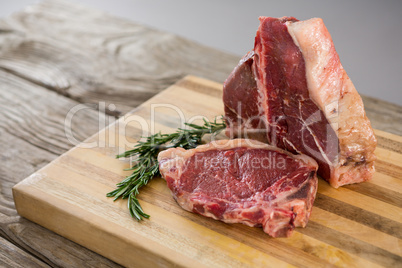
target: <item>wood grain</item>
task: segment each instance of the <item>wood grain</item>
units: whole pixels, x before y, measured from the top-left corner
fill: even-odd
[[[113,103],[116,107],[112,114],[124,114],[189,73],[219,81],[223,81],[237,62],[238,58],[200,45],[174,35],[106,15],[102,12],[91,10],[88,15],[88,9],[61,1],[47,1],[30,8],[28,12],[18,13],[5,21],[8,34],[3,40],[4,49],[0,61],[0,67],[57,92],[84,103],[96,103],[107,100],[107,104]],[[16,35],[9,32],[11,27],[15,30]],[[66,18],[69,18],[66,30]],[[32,19],[37,23],[31,24]]]
[[[0,235],[16,244],[23,250],[32,254],[47,264],[65,266],[67,262],[73,266],[89,265],[95,267],[100,265],[113,266],[113,263],[74,243],[29,221],[20,218],[16,212],[10,188],[27,176],[56,158],[60,154],[72,147],[64,134],[64,120],[68,111],[78,103],[52,92],[9,73],[0,70],[0,108],[2,112],[0,119],[0,141],[4,152],[1,156],[0,174],[1,178],[0,183]],[[98,131],[98,125],[99,119],[107,121],[104,114],[98,114],[95,110],[88,109],[84,112],[78,112],[73,121],[73,127],[75,138],[81,141],[87,136]],[[16,262],[28,260],[21,254],[21,259],[15,258]],[[87,127],[83,130],[79,125],[85,122]],[[0,251],[5,254],[4,259],[8,256],[8,250]],[[53,107],[52,103],[57,103],[57,110]],[[114,118],[108,118],[111,123]],[[61,248],[63,253],[59,255]]]
[[[272,239],[260,229],[237,224],[227,224],[185,211],[176,204],[163,179],[157,178],[141,190],[140,202],[151,218],[142,222],[136,222],[129,216],[125,201],[114,202],[104,196],[130,171],[122,171],[130,164],[126,161],[117,160],[114,156],[134,141],[141,137],[141,127],[145,127],[146,132],[154,131],[171,132],[180,120],[177,107],[187,121],[196,116],[204,116],[212,120],[215,115],[223,113],[223,105],[221,101],[222,88],[221,84],[191,76],[187,76],[176,84],[147,101],[134,111],[90,138],[86,142],[96,141],[98,146],[91,148],[76,147],[61,156],[14,187],[14,198],[19,214],[50,229],[123,265],[135,267],[134,263],[144,266],[227,267],[295,266],[302,267],[337,266],[360,267],[395,267],[402,263],[402,203],[400,198],[401,184],[393,190],[381,186],[382,172],[377,172],[371,182],[335,189],[323,180],[319,181],[318,193],[311,219],[306,228],[298,228],[291,238]],[[380,144],[378,158],[388,165],[384,169],[402,168],[402,155],[397,148],[402,145],[401,137],[378,131],[376,135],[398,146],[386,149]],[[155,129],[150,129],[153,110],[156,114]],[[133,253],[129,254],[122,253],[122,248]],[[145,125],[137,124],[144,119]]]
[[[0,20],[0,142],[2,146],[0,157],[0,236],[15,245],[12,257],[16,264],[27,264],[32,256],[32,266],[43,263],[53,266],[88,266],[99,267],[117,265],[110,261],[54,233],[18,216],[11,193],[12,186],[74,146],[66,137],[64,130],[64,121],[69,110],[79,105],[85,105],[86,109],[78,113],[73,122],[73,133],[79,141],[99,131],[99,122],[112,122],[114,117],[121,116],[186,75],[191,74],[221,82],[225,79],[240,59],[240,55],[233,55],[207,47],[177,36],[122,19],[66,1],[47,0]],[[372,98],[363,96],[367,114],[375,128],[402,135],[402,107]],[[387,162],[378,162],[379,175],[385,183],[375,181],[370,182],[380,187],[378,192],[370,192],[371,196],[394,204],[399,200],[395,193],[401,182],[393,177],[402,175],[400,170],[391,172]],[[0,243],[0,259],[10,261],[10,243]],[[217,96],[219,92],[208,86],[196,88],[192,90]],[[391,138],[380,135],[388,140],[378,141],[387,148],[396,147]],[[163,119],[171,127],[175,126],[174,117]],[[128,135],[137,133],[134,127],[127,131]],[[387,190],[392,190],[393,195],[383,197]],[[359,189],[360,193],[369,194],[367,189]],[[392,225],[386,225],[384,229],[391,230]]]
[[[0,243],[2,246],[3,254],[0,255],[0,266],[3,267],[49,267],[49,266],[30,255],[0,236]]]

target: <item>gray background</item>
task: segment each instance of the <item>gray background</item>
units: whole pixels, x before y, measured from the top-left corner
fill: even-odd
[[[219,1],[169,0],[80,0],[75,2],[103,10],[120,17],[124,17],[136,22],[174,33],[212,47],[236,54],[239,58],[253,47],[255,33],[258,26],[258,16],[280,17],[285,16],[293,16],[301,20],[317,17],[322,18],[331,34],[342,63],[359,92],[363,94],[399,104],[402,98],[402,67],[402,0],[395,0],[375,1],[371,0],[327,1],[265,1],[261,0],[247,1],[237,1],[223,0]],[[29,5],[39,1],[31,0],[0,0],[0,17],[4,17]]]

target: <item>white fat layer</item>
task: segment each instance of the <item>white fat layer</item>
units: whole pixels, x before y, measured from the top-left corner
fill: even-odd
[[[330,59],[329,54],[332,40],[323,38],[320,34],[321,19],[314,18],[306,21],[290,22],[286,22],[288,31],[294,42],[298,47],[302,53],[305,63],[307,86],[310,98],[325,115],[336,134],[338,130],[337,126],[338,116],[334,116],[332,107],[338,107],[340,86],[335,84],[332,84],[330,89],[332,93],[339,93],[337,94],[331,94],[333,98],[326,98],[324,99],[321,97],[329,95],[320,93],[324,91],[328,91],[328,85],[322,79],[322,75]],[[302,45],[305,40],[310,41],[314,39],[319,40],[310,46]],[[335,109],[336,114],[338,114],[338,109]],[[306,49],[306,47],[310,47],[312,49]],[[333,92],[334,90],[338,92]]]

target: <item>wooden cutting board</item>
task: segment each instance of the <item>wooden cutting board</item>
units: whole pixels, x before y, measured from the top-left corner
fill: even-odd
[[[125,266],[140,267],[170,266],[201,267],[266,267],[299,266],[304,267],[327,266],[370,267],[401,267],[402,260],[402,137],[379,131],[375,131],[378,140],[376,172],[372,181],[335,189],[320,179],[318,192],[310,220],[306,228],[297,228],[291,238],[271,238],[260,229],[238,224],[227,224],[182,210],[175,202],[163,179],[157,177],[141,190],[139,198],[144,210],[151,215],[151,219],[138,222],[129,217],[126,200],[113,201],[105,195],[130,172],[122,169],[129,167],[129,162],[115,159],[115,155],[133,146],[140,137],[155,131],[172,132],[179,126],[180,118],[191,121],[204,116],[210,119],[223,114],[222,85],[217,83],[189,75],[117,121],[13,187],[14,200],[19,214],[51,230]]]

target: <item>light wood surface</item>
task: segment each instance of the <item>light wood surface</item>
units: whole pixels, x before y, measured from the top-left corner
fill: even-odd
[[[119,265],[55,233],[19,216],[16,211],[11,189],[14,185],[41,168],[75,145],[66,138],[64,124],[68,112],[78,105],[86,108],[75,115],[73,122],[73,133],[75,138],[81,141],[99,131],[99,121],[110,123],[147,100],[154,95],[188,74],[192,74],[220,82],[224,81],[242,55],[233,55],[201,45],[175,35],[122,19],[66,1],[47,0],[0,20],[0,143],[2,147],[0,159],[0,260],[7,265],[15,266],[90,267],[115,267]],[[362,95],[367,114],[376,129],[402,135],[402,107]],[[382,171],[381,179],[376,185],[380,187],[373,194],[369,188],[358,188],[365,194],[371,194],[384,201],[399,199],[393,195],[388,197],[386,190],[398,189],[398,180],[392,179],[402,173],[388,172],[386,162],[378,162],[377,169]],[[396,147],[391,139],[382,139],[381,143],[390,148]],[[347,210],[348,215],[352,215],[355,210]],[[104,107],[112,109],[102,109],[102,101]]]
[[[299,227],[291,238],[272,239],[260,229],[236,224],[226,224],[182,210],[175,202],[164,180],[156,178],[147,186],[142,189],[139,200],[151,218],[138,223],[129,216],[125,201],[114,201],[104,196],[130,172],[122,170],[129,166],[129,162],[115,159],[115,155],[131,146],[142,134],[152,132],[152,112],[155,116],[155,131],[172,132],[180,123],[179,113],[183,113],[185,120],[191,120],[197,116],[204,116],[210,119],[223,113],[222,94],[222,84],[192,76],[188,76],[151,99],[104,130],[88,139],[85,144],[95,142],[99,144],[93,148],[76,147],[61,156],[14,187],[14,199],[19,214],[108,258],[125,266],[171,266],[175,265],[187,267],[255,267],[270,266],[274,267],[292,265],[302,267],[329,265],[355,267],[394,267],[402,263],[402,184],[400,180],[402,173],[402,137],[376,130],[379,141],[377,152],[379,167],[372,181],[334,189],[320,179],[317,197],[310,221],[305,229]],[[143,119],[146,124],[139,125]]]

